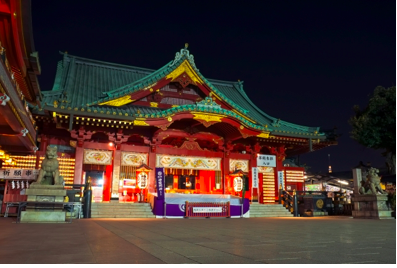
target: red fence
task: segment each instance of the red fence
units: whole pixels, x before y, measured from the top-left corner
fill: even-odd
[[[186,201],[185,208],[185,217],[204,217],[208,218],[213,217],[230,217],[230,202],[190,202]]]

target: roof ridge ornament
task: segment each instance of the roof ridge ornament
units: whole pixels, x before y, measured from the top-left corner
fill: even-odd
[[[217,104],[212,98],[213,97],[208,96],[203,100],[195,104],[199,107],[203,107],[216,108],[221,109],[221,105]]]
[[[198,71],[197,67],[196,66],[194,61],[194,57],[189,51],[187,48],[188,48],[188,43],[185,43],[185,48],[183,48],[179,51],[181,52],[176,52],[174,60],[169,66],[170,67],[171,67],[177,62],[184,56],[188,59],[189,63],[193,66],[192,67]]]

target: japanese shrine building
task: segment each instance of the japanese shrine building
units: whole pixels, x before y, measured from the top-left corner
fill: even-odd
[[[176,53],[175,58],[157,70],[153,70],[88,59],[62,53],[62,59],[58,64],[53,90],[43,92],[42,108],[36,106],[33,111],[39,132],[38,140],[40,144],[38,154],[43,157],[47,145],[58,145],[62,173],[68,183],[83,184],[89,176],[94,190],[94,201],[105,202],[113,198],[125,202],[146,201],[148,193],[156,191],[154,168],[164,166],[166,175],[165,180],[167,193],[191,194],[220,194],[241,195],[241,178],[228,176],[237,169],[247,173],[245,198],[257,200],[261,203],[271,203],[277,201],[279,184],[292,189],[303,189],[304,177],[304,168],[284,167],[283,160],[288,157],[316,150],[336,144],[335,139],[317,127],[301,126],[277,119],[260,110],[248,97],[243,88],[243,82],[235,82],[206,79],[196,67],[193,56],[186,47]],[[254,191],[252,185],[252,171],[257,166],[259,185]],[[143,164],[147,165],[152,171],[136,170]]]

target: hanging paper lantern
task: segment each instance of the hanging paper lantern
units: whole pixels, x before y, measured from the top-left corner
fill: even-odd
[[[243,182],[241,177],[235,177],[233,181],[233,185],[234,189],[236,192],[240,192],[241,191],[243,186]]]
[[[146,172],[140,172],[138,176],[138,187],[141,189],[145,189],[147,186],[147,178],[148,176]]]

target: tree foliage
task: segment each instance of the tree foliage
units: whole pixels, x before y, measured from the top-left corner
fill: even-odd
[[[395,162],[396,148],[396,87],[385,88],[380,86],[378,86],[370,97],[368,105],[362,111],[358,105],[354,106],[355,115],[350,118],[349,122],[352,127],[352,131],[350,133],[352,138],[364,146],[375,149],[384,149],[385,151],[384,155],[388,157],[390,160]]]

